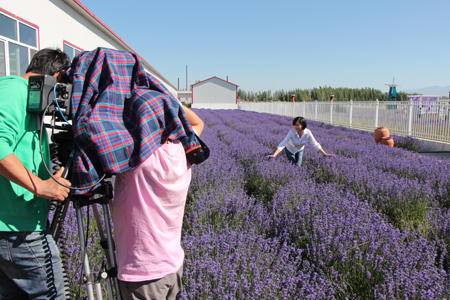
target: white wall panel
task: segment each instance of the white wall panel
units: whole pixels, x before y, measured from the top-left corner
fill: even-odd
[[[234,104],[236,107],[236,99],[237,95],[236,92],[237,86],[235,85],[217,78],[212,78],[203,82],[193,85],[193,105],[200,104],[214,103],[217,104]]]

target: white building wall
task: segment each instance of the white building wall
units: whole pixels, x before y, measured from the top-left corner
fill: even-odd
[[[121,50],[132,51],[128,46],[123,43],[107,29],[90,15],[85,9],[72,0],[0,0],[0,8],[15,15],[20,18],[37,26],[39,30],[39,38],[38,36],[39,49],[50,47],[63,49],[65,41],[83,49],[89,51],[93,50],[98,47],[103,47]],[[160,80],[173,95],[177,95],[177,89],[169,82],[157,72],[147,62],[143,61],[144,66],[147,71]]]
[[[237,100],[237,86],[217,78],[213,78],[203,82],[193,85],[193,107],[198,107],[199,104],[220,104],[233,105],[237,107],[236,98]]]

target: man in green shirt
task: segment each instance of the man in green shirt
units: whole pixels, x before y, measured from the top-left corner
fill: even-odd
[[[63,201],[68,195],[69,189],[60,185],[51,179],[44,167],[40,152],[38,122],[37,116],[26,111],[29,76],[45,74],[53,76],[60,80],[63,74],[70,64],[70,58],[60,50],[43,49],[34,56],[27,69],[26,74],[21,77],[11,76],[0,78],[0,299],[65,299],[65,295],[61,261],[57,247],[51,234],[48,229],[49,200]],[[42,149],[47,165],[50,165],[50,160],[48,142],[43,142]],[[70,187],[70,182],[61,177],[63,172],[63,167],[54,175],[57,180]],[[46,129],[42,128],[43,140],[47,141]]]

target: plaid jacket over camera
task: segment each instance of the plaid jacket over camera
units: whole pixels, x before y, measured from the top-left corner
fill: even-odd
[[[73,80],[72,108],[74,139],[74,159],[72,173],[72,185],[76,187],[84,187],[94,183],[106,173],[114,174],[131,171],[148,157],[161,145],[169,139],[180,140],[185,148],[186,153],[201,146],[196,139],[192,128],[180,104],[166,88],[154,77],[145,71],[139,58],[133,53],[102,48],[98,48],[93,51],[82,52],[75,57],[68,75]],[[86,194],[93,188],[84,190],[76,190],[74,194]]]

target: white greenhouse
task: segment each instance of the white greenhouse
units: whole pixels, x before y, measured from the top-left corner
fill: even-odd
[[[228,109],[238,109],[238,85],[232,83],[217,77],[213,77],[191,85],[192,93],[192,108]]]

